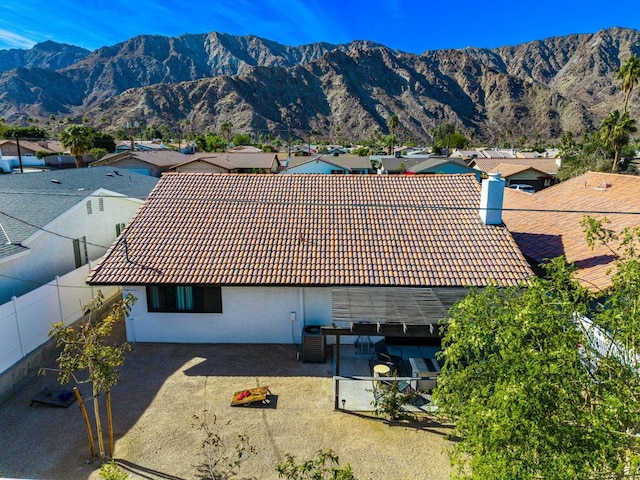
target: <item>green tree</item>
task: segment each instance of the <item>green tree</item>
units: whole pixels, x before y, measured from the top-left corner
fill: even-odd
[[[90,152],[93,157],[97,160],[99,160],[103,157],[108,153],[106,149],[102,148],[97,148],[95,147],[90,149]]]
[[[562,136],[560,144],[562,163],[558,171],[558,178],[562,181],[569,179],[582,174],[588,171],[606,172],[611,171],[612,161],[609,157],[608,149],[604,146],[602,141],[598,132],[583,131],[580,140],[574,140],[572,135],[567,132]]]
[[[396,140],[395,131],[399,124],[399,120],[398,115],[394,114],[389,117],[387,121],[387,125],[389,129],[390,134],[389,139],[391,143],[389,146],[389,155],[392,155],[395,146]]]
[[[233,123],[229,121],[224,121],[220,126],[220,130],[222,137],[226,140],[227,146],[231,143]]]
[[[621,87],[625,95],[624,106],[624,112],[628,112],[628,104],[631,93],[633,89],[640,81],[640,59],[634,55],[632,55],[626,59],[624,63],[615,71],[617,80],[621,81]]]
[[[104,149],[107,153],[111,153],[115,152],[116,146],[113,136],[107,133],[97,130],[93,127],[89,127],[89,131],[91,136],[91,149],[95,148]]]
[[[250,134],[236,134],[233,138],[233,145],[235,146],[246,145],[250,145],[251,143],[251,138]]]
[[[59,139],[64,148],[69,148],[71,153],[75,158],[76,168],[84,167],[83,154],[93,146],[93,137],[94,133],[93,128],[81,125],[73,124],[68,126],[60,132]]]
[[[77,383],[90,383],[92,387],[96,432],[98,437],[99,453],[101,457],[105,456],[99,400],[99,394],[106,392],[109,399],[111,388],[117,384],[120,374],[117,368],[124,363],[124,355],[130,348],[126,342],[120,345],[109,344],[114,326],[124,321],[136,299],[131,294],[111,305],[107,314],[101,317],[98,313],[103,305],[104,297],[100,291],[96,296],[83,310],[88,312],[85,319],[76,324],[65,326],[63,322],[53,323],[50,333],[61,351],[57,359],[58,371],[58,381],[63,385],[73,380]],[[110,451],[113,452],[113,445],[110,441]],[[112,417],[108,407],[108,418]]]
[[[612,172],[616,172],[618,168],[618,164],[622,149],[629,143],[630,134],[638,130],[635,125],[636,121],[630,117],[628,112],[624,112],[621,116],[619,110],[614,110],[608,117],[603,120],[599,131],[600,137],[604,145],[612,149],[614,153]]]
[[[545,265],[547,277],[533,279],[529,285],[516,288],[489,287],[483,291],[474,291],[453,307],[443,341],[443,366],[434,395],[442,413],[456,421],[455,433],[461,440],[456,445],[453,460],[459,467],[460,478],[481,479],[557,479],[634,478],[640,474],[640,440],[637,435],[640,416],[638,397],[640,382],[638,358],[635,354],[640,343],[640,267],[639,248],[640,228],[626,230],[618,237],[595,220],[587,219],[583,223],[590,243],[618,244],[621,250],[615,250],[618,259],[611,289],[596,309],[592,309],[593,296],[575,280],[574,269],[559,257]],[[585,315],[589,315],[598,332],[610,341],[600,351],[592,340],[594,332],[586,327]]]
[[[47,138],[47,133],[44,129],[34,126],[23,127],[15,125],[10,125],[0,124],[0,138],[8,139],[18,137],[22,139],[40,139]]]
[[[391,135],[386,135],[381,138],[381,145],[384,146],[387,150],[387,152],[390,156],[393,152],[393,149],[396,143],[396,139],[395,136]]]
[[[445,149],[449,155],[451,148],[468,148],[471,142],[472,141],[459,130],[457,130],[453,124],[446,122],[431,130],[431,133],[433,137],[433,149],[434,153],[440,153]]]

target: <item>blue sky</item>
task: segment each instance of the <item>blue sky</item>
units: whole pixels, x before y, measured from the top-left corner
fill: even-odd
[[[406,52],[419,53],[434,49],[512,45],[554,36],[576,33],[593,33],[601,29],[616,26],[640,29],[640,0],[508,0],[441,0],[437,2],[432,0],[216,0],[208,1],[162,0],[2,0],[0,7],[0,49],[30,48],[36,43],[48,40],[80,46],[91,50],[118,43],[140,34],[178,36],[187,33],[206,33],[214,31],[238,35],[252,34],[292,46],[316,42],[345,43],[354,40],[371,40]]]

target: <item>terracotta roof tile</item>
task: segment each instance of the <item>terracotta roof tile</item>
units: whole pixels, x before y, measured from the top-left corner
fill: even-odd
[[[394,176],[366,175],[250,175],[184,173],[164,175],[128,228],[126,238],[115,244],[88,278],[90,284],[196,283],[230,285],[340,285],[483,286],[492,280],[502,284],[515,285],[532,275],[531,270],[505,226],[483,226],[478,214],[480,191],[474,175]]]
[[[608,227],[618,232],[629,226],[640,227],[640,177],[625,175],[589,172],[578,177],[558,184],[531,195],[526,195],[505,188],[505,196],[503,218],[523,253],[538,263],[548,259],[563,255],[578,267],[578,277],[584,285],[593,290],[601,290],[610,285],[610,276],[606,273],[611,267],[614,259],[610,251],[604,248],[597,248],[592,251],[586,243],[586,237],[579,221],[589,212],[632,212],[636,214],[608,213],[591,214],[598,219],[606,217],[612,222]]]
[[[507,165],[516,165],[520,166],[524,165],[535,169],[550,175],[557,175],[560,162],[555,158],[516,158],[512,159],[506,158],[476,158],[471,161],[471,165],[484,172],[488,172],[495,171],[497,165],[501,165],[503,169]]]

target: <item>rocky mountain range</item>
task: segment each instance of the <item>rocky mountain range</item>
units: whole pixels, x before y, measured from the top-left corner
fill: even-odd
[[[446,121],[477,138],[490,139],[514,137],[557,139],[563,131],[596,127],[611,110],[621,107],[623,97],[613,71],[630,55],[640,56],[640,31],[613,27],[593,34],[578,34],[491,49],[474,48],[428,51],[420,55],[406,53],[364,40],[341,45],[321,43],[293,47],[252,36],[239,36],[217,33],[184,35],[179,37],[141,36],[91,52],[76,47],[48,42],[36,45],[30,50],[0,50],[0,114],[7,122],[26,122],[27,117],[47,120],[50,114],[77,119],[85,117],[99,127],[114,130],[123,128],[127,118],[174,129],[187,123],[195,131],[218,131],[222,122],[230,121],[237,132],[283,132],[289,130],[304,136],[314,129],[326,137],[359,139],[387,131],[387,120],[393,113],[399,117],[398,137],[428,142],[431,129]],[[640,115],[637,91],[630,102],[630,111],[637,119]]]

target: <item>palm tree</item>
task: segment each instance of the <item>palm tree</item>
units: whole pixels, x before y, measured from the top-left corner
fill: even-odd
[[[80,168],[84,166],[82,155],[91,148],[93,139],[92,130],[91,128],[86,126],[73,124],[68,126],[60,132],[59,137],[60,142],[65,148],[69,148],[71,153],[75,158],[76,168]]]
[[[399,122],[398,115],[394,114],[388,119],[387,123],[390,133],[390,137],[391,144],[389,148],[389,154],[391,155],[393,154],[393,150],[395,146],[395,130],[398,126]]]
[[[227,145],[231,143],[232,133],[233,123],[229,121],[224,121],[220,126],[220,131],[223,137],[227,141]]]
[[[614,149],[614,159],[612,167],[612,172],[617,172],[618,163],[622,149],[629,141],[630,134],[637,131],[634,119],[630,118],[629,113],[625,111],[621,116],[619,110],[614,110],[608,117],[604,119],[599,131],[600,138],[604,146]]]
[[[615,71],[616,75],[616,79],[622,82],[621,87],[625,95],[624,108],[624,112],[627,112],[628,103],[631,92],[636,84],[640,83],[640,59],[633,55],[626,59],[624,63]]]

